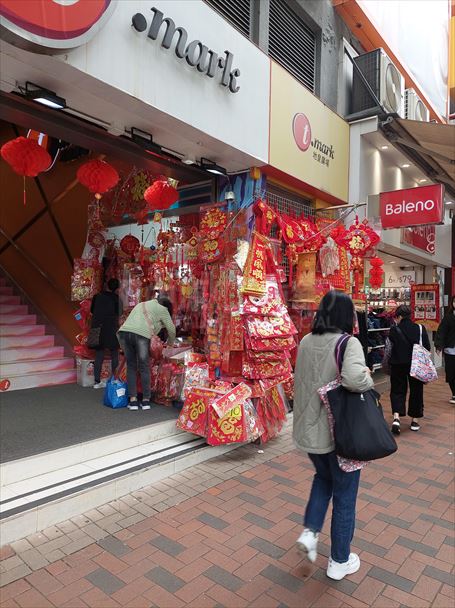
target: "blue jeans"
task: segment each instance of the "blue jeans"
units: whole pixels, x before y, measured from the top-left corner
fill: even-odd
[[[120,344],[125,355],[127,366],[127,377],[128,393],[131,398],[137,396],[137,372],[139,368],[142,386],[143,399],[150,400],[151,396],[150,361],[150,339],[134,333],[125,331],[120,331],[118,335]]]
[[[335,451],[327,454],[308,454],[316,470],[304,518],[304,526],[316,532],[321,532],[331,497],[333,503],[331,529],[331,556],[334,561],[341,563],[348,561],[350,552],[350,544],[353,537],[355,526],[355,508],[360,476],[360,470],[352,472],[344,472],[339,467]]]

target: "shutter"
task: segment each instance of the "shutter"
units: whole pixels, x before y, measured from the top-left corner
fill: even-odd
[[[285,0],[270,0],[269,48],[269,55],[273,58],[311,91],[315,92],[316,36],[303,21],[288,5]]]
[[[250,38],[251,24],[251,0],[204,0],[208,4],[222,16],[232,25],[238,29],[241,33]]]

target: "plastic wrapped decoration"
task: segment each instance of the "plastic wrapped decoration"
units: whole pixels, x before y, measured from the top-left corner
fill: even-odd
[[[340,269],[340,265],[338,247],[334,240],[330,237],[328,237],[327,241],[322,247],[319,253],[319,259],[321,267],[322,275],[324,278],[333,274]]]
[[[102,270],[101,266],[97,260],[77,258],[74,262],[74,268],[71,280],[71,301],[81,301],[92,298],[97,293],[101,291],[102,283]]]
[[[121,283],[122,288],[121,293],[123,305],[125,309],[130,309],[137,305],[141,300],[141,296],[143,273],[141,266],[133,263],[126,263],[123,268],[123,275]]]

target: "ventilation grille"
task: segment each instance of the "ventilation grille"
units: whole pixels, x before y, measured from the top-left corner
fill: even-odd
[[[380,98],[381,57],[379,48],[373,51],[354,58],[354,61],[362,73],[377,97]],[[354,68],[353,77],[352,102],[352,112],[354,113],[374,107],[376,103],[362,81],[356,70]]]
[[[269,54],[273,58],[311,91],[315,92],[316,41],[315,35],[296,13],[290,8],[284,0],[271,0],[270,5],[269,48]]]
[[[232,25],[238,29],[241,33],[250,38],[251,26],[251,0],[206,0],[204,1],[219,13]]]

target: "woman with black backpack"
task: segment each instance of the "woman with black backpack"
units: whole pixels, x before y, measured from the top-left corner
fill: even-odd
[[[391,388],[390,395],[392,410],[394,418],[391,429],[394,434],[399,435],[401,430],[400,416],[406,416],[406,399],[409,385],[408,415],[412,418],[410,429],[414,431],[420,431],[419,419],[423,417],[424,404],[423,395],[424,383],[410,376],[413,346],[420,343],[420,336],[422,331],[422,345],[430,351],[430,344],[426,328],[411,321],[411,310],[409,306],[402,305],[397,308],[395,315],[397,325],[392,327],[389,334],[389,338],[392,344],[392,349],[390,359],[390,368]]]

